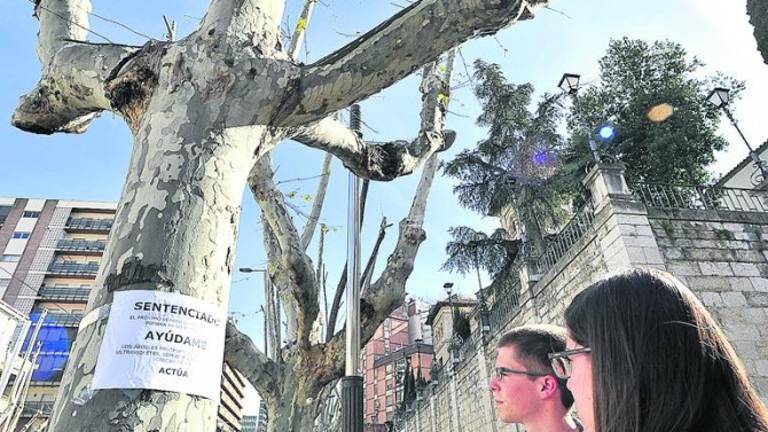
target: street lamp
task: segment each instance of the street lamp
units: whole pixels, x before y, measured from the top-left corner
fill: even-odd
[[[479,308],[479,313],[481,329],[482,334],[484,338],[490,333],[490,322],[485,302],[484,290],[480,289],[476,294],[478,300]]]
[[[760,179],[753,179],[753,185],[758,186],[768,179],[768,168],[765,163],[754,150],[740,129],[737,122],[728,108],[730,101],[730,90],[722,87],[716,87],[711,91],[707,97],[707,101],[719,109],[723,110],[733,126],[737,131],[747,147],[751,158],[763,177]]]
[[[579,110],[578,91],[579,91],[580,75],[569,73],[564,73],[557,86],[573,98],[573,102],[577,110]],[[609,142],[615,135],[615,129],[609,124],[604,124],[597,128],[594,135],[597,135],[603,142]],[[597,142],[595,140],[592,133],[590,133],[588,142],[593,158],[597,163],[601,163],[601,159],[598,152]]]
[[[558,87],[562,89],[565,93],[571,95],[575,95],[578,91],[580,79],[580,75],[577,74],[565,73],[558,84]]]
[[[450,307],[453,309],[453,305],[452,298],[453,288],[454,284],[451,282],[445,282],[443,286],[444,290],[446,291]]]
[[[265,302],[267,302],[266,312],[262,305],[262,311],[264,311],[264,326],[263,330],[264,334],[264,348],[266,353],[269,358],[273,358],[277,347],[270,346],[268,342],[269,338],[268,333],[275,330],[269,328],[271,321],[269,320],[275,320],[274,325],[279,327],[279,318],[276,318],[277,315],[275,310],[276,308],[272,300],[272,292],[270,284],[270,281],[267,269],[261,269],[246,267],[242,267],[237,270],[242,273],[262,273],[265,293]],[[279,344],[279,340],[275,341]]]

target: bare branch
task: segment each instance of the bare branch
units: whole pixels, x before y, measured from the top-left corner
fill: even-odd
[[[337,111],[384,89],[408,75],[423,65],[434,60],[442,53],[473,37],[493,34],[518,20],[533,18],[530,6],[546,5],[546,0],[422,0],[405,8],[386,21],[351,43],[315,63],[304,68],[297,84],[290,89],[279,112],[274,115],[273,124],[288,125],[298,125],[323,118],[329,113]]]
[[[258,54],[273,55],[279,51],[279,29],[284,7],[284,0],[265,1],[261,0],[213,0],[202,22],[198,32],[201,36],[213,38],[224,35],[231,40],[238,40],[242,42],[242,48],[247,49],[253,48]]]
[[[298,60],[298,54],[306,32],[307,27],[311,18],[314,7],[317,0],[305,0],[303,10],[298,20],[292,39],[291,37],[290,46],[288,50],[289,57],[294,60]]]
[[[301,237],[301,244],[305,252],[310,243],[319,220],[328,186],[330,177],[330,168],[332,160],[332,156],[330,153],[326,153],[323,163],[321,179],[316,192],[313,207]]]
[[[386,229],[392,226],[392,224],[388,224],[386,217],[382,217],[382,219],[377,238],[364,270],[361,276],[362,286],[362,296],[365,296],[370,285],[372,275],[379,252],[380,247],[386,235]]]
[[[280,295],[285,299],[290,298],[291,302],[284,306],[289,309],[294,303],[296,315],[288,321],[298,324],[296,338],[300,344],[307,346],[312,325],[317,317],[319,309],[313,265],[302,247],[298,233],[288,212],[284,197],[274,184],[270,157],[266,155],[260,158],[253,167],[249,176],[248,182],[255,199],[262,211],[263,216],[271,228],[280,248],[279,264],[282,268],[280,279],[288,284],[280,290],[286,295]]]
[[[365,344],[374,334],[378,327],[394,309],[403,304],[405,297],[405,284],[413,269],[413,264],[420,245],[426,237],[422,227],[427,200],[433,179],[439,164],[438,155],[432,155],[425,165],[408,214],[399,224],[399,237],[393,252],[389,255],[387,264],[381,275],[369,288],[361,300],[361,344]],[[424,96],[421,114],[423,131],[433,130],[439,132],[443,124],[447,107],[454,53],[453,50],[447,57],[444,73],[440,72],[440,66],[432,64],[425,67],[421,89]],[[325,372],[328,379],[341,375],[344,365],[345,330],[342,330],[329,338],[323,349],[327,357],[324,363],[334,366]]]
[[[113,70],[126,58],[136,52],[135,48],[126,46],[69,42],[52,56],[44,68],[43,74],[35,89],[22,97],[12,117],[12,124],[19,129],[34,133],[49,134],[57,132],[80,133],[84,132],[90,122],[101,110],[111,110],[111,104],[106,95],[105,86]]]
[[[251,338],[239,331],[234,323],[229,319],[226,329],[225,350],[224,360],[232,367],[242,374],[254,387],[263,398],[277,398],[283,373],[279,364],[271,360],[256,347]]]
[[[91,0],[70,0],[66,1],[44,0],[35,1],[35,15],[39,18],[40,27],[38,39],[37,53],[42,65],[46,65],[50,62],[54,55],[63,45],[65,40],[85,41],[89,27],[88,15],[91,9]]]
[[[388,181],[403,175],[409,174],[415,169],[434,152],[445,150],[451,146],[455,138],[455,133],[447,130],[444,135],[439,141],[445,143],[440,146],[433,145],[435,141],[422,134],[412,142],[400,141],[372,144],[367,143],[344,124],[337,120],[330,118],[326,118],[320,121],[307,126],[296,128],[296,134],[292,137],[305,145],[327,151],[341,160],[344,166],[360,177],[381,181]]]

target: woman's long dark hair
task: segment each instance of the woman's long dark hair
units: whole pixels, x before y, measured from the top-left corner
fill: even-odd
[[[593,377],[595,432],[768,432],[768,412],[747,380],[744,367],[719,326],[691,291],[671,275],[659,271],[633,270],[599,281],[576,296],[565,312],[566,325],[572,339],[582,345],[591,347]]]

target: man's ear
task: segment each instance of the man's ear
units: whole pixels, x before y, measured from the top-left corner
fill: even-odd
[[[541,378],[539,382],[539,394],[541,399],[548,399],[557,396],[557,392],[559,388],[557,379],[553,375],[548,375]]]

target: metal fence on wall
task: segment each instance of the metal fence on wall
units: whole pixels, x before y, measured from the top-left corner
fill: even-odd
[[[698,186],[680,186],[664,184],[646,183],[634,183],[630,187],[634,195],[648,207],[662,209],[696,209],[757,212],[768,212],[768,192],[763,190]]]
[[[578,211],[574,216],[553,239],[548,240],[544,251],[536,261],[535,268],[535,273],[541,275],[545,273],[556,264],[559,259],[578,241],[585,235],[592,225],[594,217],[594,210],[591,204],[587,204]]]

